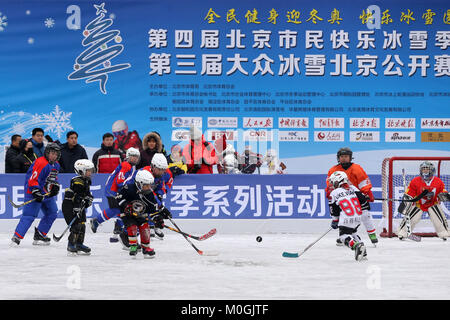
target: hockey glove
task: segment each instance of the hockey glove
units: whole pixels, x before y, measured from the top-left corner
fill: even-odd
[[[439,200],[444,202],[446,201],[450,201],[450,194],[447,192],[442,192],[438,194],[438,196]]]
[[[79,206],[78,208],[74,207],[73,210],[74,214],[79,218],[81,218],[82,212],[81,208]]]
[[[93,202],[94,198],[90,195],[88,196],[87,196],[83,199],[84,203],[84,207],[87,208],[91,206]]]
[[[154,223],[156,228],[163,229],[164,227],[164,220],[161,214],[157,214],[157,215],[152,218],[154,219],[152,219]]]
[[[374,200],[374,196],[371,190],[367,190],[369,191],[365,194],[368,199],[368,202],[374,202],[375,198]]]
[[[425,198],[428,200],[432,200],[435,195],[435,193],[431,191],[427,191],[429,192],[425,195],[424,199]]]
[[[130,204],[127,204],[124,210],[125,215],[132,216],[137,216],[137,213],[135,212],[134,211],[132,203],[128,203]]]
[[[332,220],[331,225],[331,226],[333,229],[337,229],[338,227],[339,220]]]
[[[171,213],[167,208],[163,207],[162,207],[159,212],[161,216],[165,219],[172,218],[172,214]]]
[[[36,188],[32,190],[32,195],[36,200],[36,202],[42,202],[44,199],[45,195],[41,193],[41,191],[37,188]]]
[[[51,188],[50,192],[49,197],[54,197],[54,196],[58,195],[58,194],[60,190],[60,185],[58,184],[51,184]]]

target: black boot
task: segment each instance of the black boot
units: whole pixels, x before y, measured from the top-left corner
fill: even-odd
[[[49,245],[50,243],[50,238],[44,235],[35,227],[35,229],[33,245]]]

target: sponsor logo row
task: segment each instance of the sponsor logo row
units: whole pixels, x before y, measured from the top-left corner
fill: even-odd
[[[338,117],[315,117],[313,120],[315,129],[340,129],[345,128],[346,119]],[[408,129],[416,129],[416,118],[384,118],[384,128],[393,130]],[[278,117],[278,128],[282,129],[297,128],[310,128],[310,121],[308,117]],[[363,117],[361,118],[348,118],[349,123],[348,127],[351,129],[380,129],[380,118],[370,117]],[[274,117],[242,117],[242,128],[274,128]],[[238,117],[207,117],[207,128],[238,128]],[[450,118],[420,118],[420,128],[425,129],[450,129]],[[187,128],[191,126],[203,127],[203,117],[172,117],[172,128]]]
[[[204,137],[210,141],[221,139],[224,135],[227,141],[238,141],[241,136],[244,141],[272,141],[277,140],[281,142],[310,142],[310,131],[296,131],[266,130],[262,129],[258,130],[250,129],[245,130],[207,130]],[[345,142],[346,131],[319,131],[313,131],[313,142]],[[349,131],[349,142],[380,142],[380,131]],[[384,142],[416,142],[416,132],[404,131],[386,131]],[[172,131],[172,141],[188,141],[190,137],[189,130],[178,129]],[[437,132],[435,133],[427,133],[427,135],[422,134],[422,142],[428,142],[443,141],[448,135],[443,135],[444,138],[426,139],[424,137],[435,136],[429,134],[440,134]]]

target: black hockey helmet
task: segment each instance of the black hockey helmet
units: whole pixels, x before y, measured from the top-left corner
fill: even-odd
[[[49,154],[52,150],[53,151],[57,153],[57,157],[56,161],[58,161],[60,158],[61,154],[61,150],[60,146],[56,143],[48,143],[44,150],[44,154],[45,158],[49,161]]]
[[[348,147],[342,147],[344,148],[340,148],[337,153],[337,160],[339,163],[339,159],[341,155],[349,155],[350,157],[350,162],[353,158],[352,155],[353,154],[352,150]]]

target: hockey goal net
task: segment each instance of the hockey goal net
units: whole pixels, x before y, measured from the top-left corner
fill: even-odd
[[[422,162],[429,161],[433,163],[436,169],[436,176],[440,177],[444,183],[447,191],[450,187],[450,157],[393,157],[383,159],[381,176],[382,188],[382,199],[402,199],[404,193],[403,178],[403,170],[405,170],[406,176],[406,187],[409,183],[414,177],[419,176],[419,167]],[[397,201],[383,201],[382,206],[384,226],[381,237],[392,237],[396,236],[396,232],[402,219],[402,215],[398,213],[398,207],[401,202]],[[421,220],[416,226],[413,231],[414,234],[422,236],[437,236],[427,213],[425,211]],[[441,205],[448,219],[450,216],[450,202],[442,202]]]

